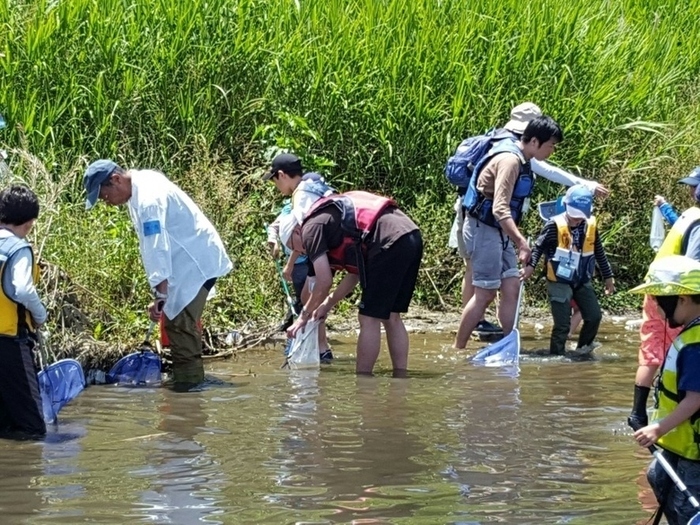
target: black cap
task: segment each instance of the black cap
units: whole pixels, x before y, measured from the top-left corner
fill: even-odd
[[[270,169],[263,174],[262,180],[269,180],[280,171],[290,174],[302,173],[303,171],[302,165],[300,159],[295,155],[288,153],[283,153],[276,156],[273,160]]]

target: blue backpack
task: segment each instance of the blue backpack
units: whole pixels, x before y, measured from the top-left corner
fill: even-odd
[[[491,148],[496,141],[512,136],[508,131],[501,129],[494,128],[484,134],[470,137],[462,141],[455,151],[454,155],[449,158],[446,164],[444,172],[447,179],[450,183],[458,187],[460,194],[464,194],[475,169]]]

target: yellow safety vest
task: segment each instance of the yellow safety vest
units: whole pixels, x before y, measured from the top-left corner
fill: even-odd
[[[0,336],[7,337],[17,337],[22,335],[22,328],[32,333],[35,332],[35,327],[30,313],[26,310],[24,306],[17,303],[10,298],[8,293],[5,289],[5,272],[8,271],[8,260],[21,249],[29,247],[31,251],[31,245],[25,241],[13,236],[0,240]],[[34,259],[34,255],[32,251],[32,271],[34,283],[37,284],[39,280],[39,268]]]
[[[660,376],[657,382],[656,391],[656,404],[652,419],[656,422],[668,416],[678,405],[681,400],[678,395],[677,363],[679,355],[688,344],[700,343],[700,325],[696,324],[685,330],[674,340],[667,353]],[[661,447],[682,457],[692,460],[700,460],[700,413],[696,413],[689,419],[684,421],[659,439],[657,443]]]
[[[700,208],[696,207],[691,207],[683,212],[681,216],[676,221],[666,236],[654,260],[657,260],[670,255],[683,255],[685,251],[684,243],[685,235],[689,228],[698,221],[700,221]]]
[[[570,229],[564,213],[552,217],[555,222],[557,229],[558,248],[576,253],[580,253],[580,259],[576,270],[569,280],[556,275],[557,271],[560,262],[552,259],[546,261],[547,275],[547,279],[552,282],[558,282],[566,284],[581,284],[589,281],[592,277],[595,265],[594,250],[597,225],[596,217],[592,216],[585,221],[587,222],[584,241],[580,252],[577,247],[573,245],[573,241]]]

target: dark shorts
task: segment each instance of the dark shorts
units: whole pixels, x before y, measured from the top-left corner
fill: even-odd
[[[40,437],[46,433],[46,428],[43,417],[42,405],[32,353],[33,344],[32,340],[17,340],[6,338],[0,338],[0,436],[13,438]]]
[[[359,311],[361,315],[382,319],[389,319],[391,312],[402,313],[407,311],[415,288],[423,252],[423,246],[422,237],[419,230],[415,230],[398,239],[390,248],[369,259],[365,267],[366,285],[363,291]]]

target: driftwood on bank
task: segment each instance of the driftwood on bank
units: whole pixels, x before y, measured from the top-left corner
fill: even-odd
[[[137,340],[108,342],[94,337],[96,323],[91,321],[80,309],[80,296],[87,294],[91,300],[102,300],[97,295],[77,284],[59,267],[43,261],[41,265],[42,269],[42,296],[51,315],[51,333],[44,337],[46,347],[43,351],[53,360],[68,358],[79,360],[85,370],[95,369],[107,371],[122,357],[143,347],[143,342]],[[249,322],[239,329],[226,331],[205,328],[202,339],[204,358],[209,360],[230,358],[241,352],[257,349],[264,349],[277,341],[275,325],[257,327]],[[154,344],[149,348],[160,355],[166,368],[170,365],[170,349],[162,348],[160,344]]]

